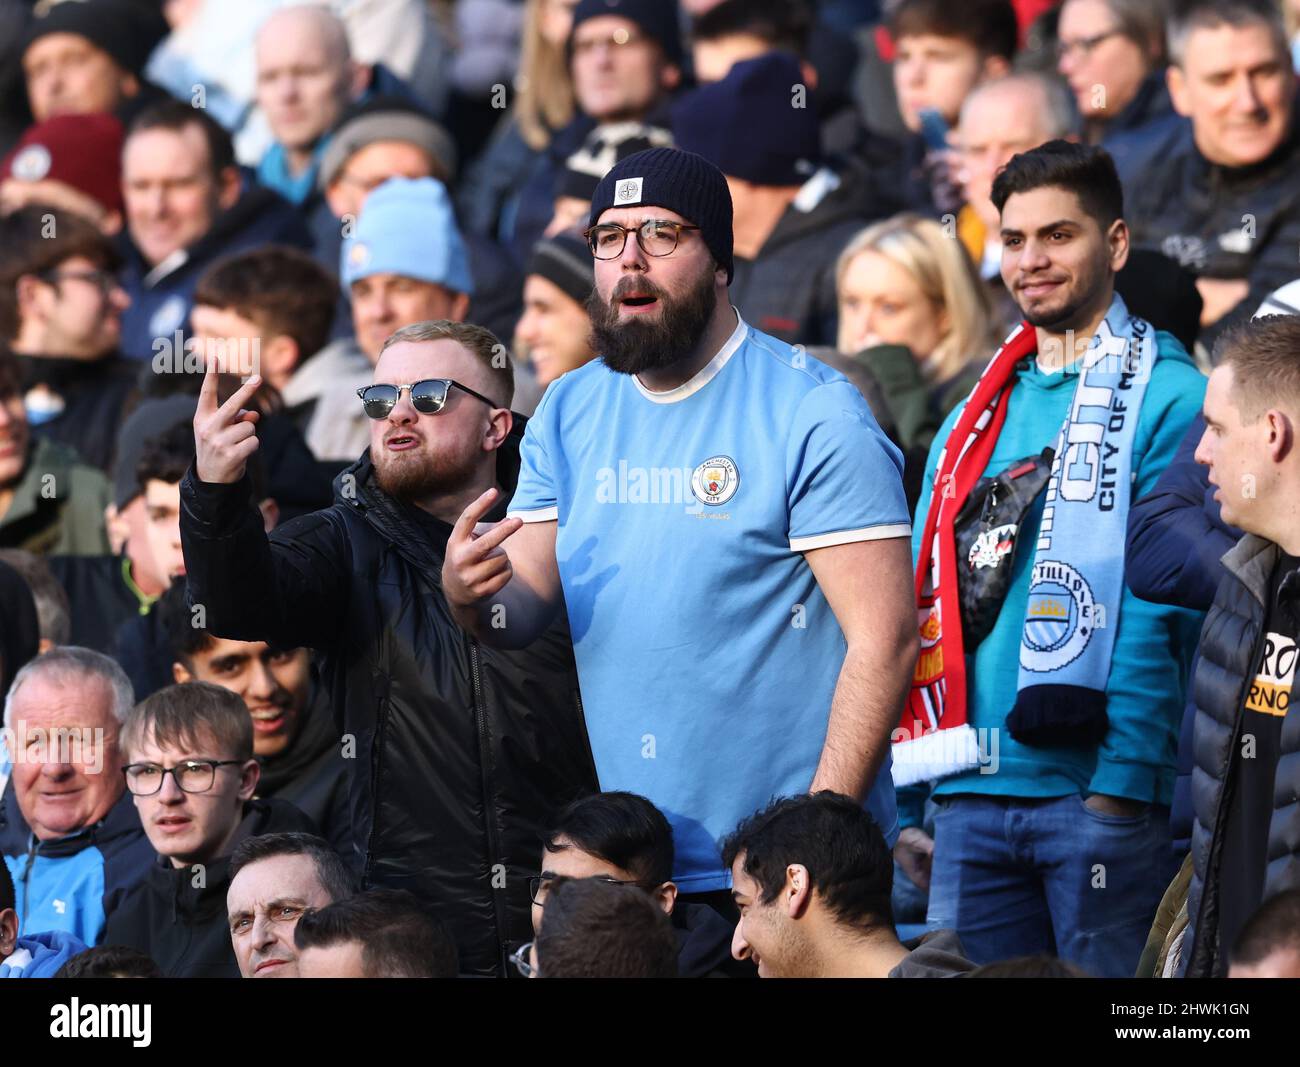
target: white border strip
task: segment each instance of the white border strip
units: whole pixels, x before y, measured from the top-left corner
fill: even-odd
[[[632,381],[641,395],[652,402],[660,404],[670,404],[686,399],[707,385],[723,368],[740,347],[748,332],[748,327],[733,305],[732,310],[736,314],[737,324],[731,335],[711,360],[689,380],[670,390],[659,392],[648,390],[636,375],[632,375]]]
[[[507,518],[514,517],[520,518],[525,523],[531,523],[553,521],[558,521],[558,506],[552,506],[544,508],[529,510],[512,510],[507,513]]]
[[[898,537],[911,538],[912,530],[910,523],[880,525],[850,530],[840,531],[790,539],[789,546],[792,551],[803,552],[850,543],[887,539]]]

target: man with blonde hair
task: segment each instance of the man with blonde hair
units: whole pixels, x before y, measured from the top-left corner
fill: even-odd
[[[596,784],[587,749],[567,624],[558,620],[536,646],[519,652],[493,650],[471,639],[452,620],[439,579],[451,526],[466,505],[491,487],[511,493],[518,468],[518,430],[512,413],[513,377],[508,352],[487,329],[437,319],[406,326],[389,337],[356,401],[370,423],[370,450],[339,476],[335,504],[267,536],[250,502],[245,463],[258,446],[255,419],[241,409],[259,383],[254,377],[223,405],[218,405],[213,374],[205,383],[195,420],[197,459],[182,483],[182,537],[192,601],[206,607],[208,631],[223,638],[316,649],[355,763],[351,795],[360,850],[350,861],[366,873],[366,887],[405,889],[440,907],[459,945],[465,974],[504,974],[510,941],[526,940],[531,927],[527,884],[539,818]]]
[[[1204,401],[1205,430],[1194,458],[1205,467],[1224,520],[1247,533],[1221,560],[1226,571],[1205,622],[1191,693],[1195,705],[1192,844],[1193,872],[1187,903],[1188,924],[1182,955],[1187,976],[1223,976],[1255,909],[1298,883],[1300,854],[1293,831],[1300,780],[1296,754],[1300,747],[1290,709],[1300,648],[1300,501],[1300,317],[1273,315],[1224,332]]]

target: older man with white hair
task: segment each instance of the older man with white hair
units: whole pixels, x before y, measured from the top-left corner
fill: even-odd
[[[257,180],[301,207],[317,189],[317,171],[331,133],[350,101],[365,91],[370,75],[369,69],[353,60],[344,23],[330,9],[312,4],[299,4],[279,9],[262,24],[256,39],[256,98],[275,139],[257,167]]]
[[[0,808],[0,851],[15,884],[17,913],[21,927],[32,930],[63,930],[93,945],[102,933],[107,916],[148,869],[153,853],[125,787],[118,741],[120,725],[135,701],[131,685],[120,666],[102,654],[76,646],[58,647],[27,664],[16,676],[4,701],[4,741],[14,768]]]

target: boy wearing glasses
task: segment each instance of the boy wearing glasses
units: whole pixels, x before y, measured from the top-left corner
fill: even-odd
[[[153,958],[167,977],[239,977],[239,970],[231,945],[226,908],[230,857],[237,843],[249,837],[284,831],[317,832],[309,819],[286,801],[254,799],[261,768],[253,756],[252,722],[242,699],[226,689],[206,683],[191,683],[163,689],[135,706],[124,721],[120,741],[126,762],[122,772],[146,834],[157,853],[155,865],[109,917],[102,943],[133,946]]]
[[[24,380],[24,403],[35,434],[75,449],[84,461],[106,471],[125,402],[135,386],[136,368],[120,357],[121,317],[130,301],[114,276],[120,257],[95,226],[72,213],[31,205],[0,220],[0,338],[18,357]]]

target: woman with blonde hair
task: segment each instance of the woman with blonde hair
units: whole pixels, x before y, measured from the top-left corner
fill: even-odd
[[[836,279],[839,312],[838,350],[869,368],[879,382],[905,449],[927,448],[947,413],[966,397],[995,347],[988,297],[961,242],[936,222],[907,212],[866,227],[845,247],[837,262]]]
[[[462,225],[475,232],[496,237],[501,215],[527,179],[537,158],[546,151],[555,134],[569,125],[577,112],[568,62],[567,44],[577,0],[526,0],[519,67],[512,89],[511,105],[484,151],[462,181],[461,201]]]

